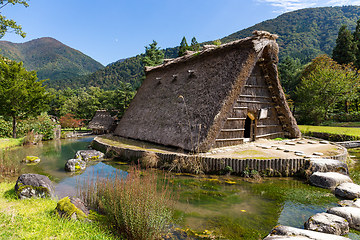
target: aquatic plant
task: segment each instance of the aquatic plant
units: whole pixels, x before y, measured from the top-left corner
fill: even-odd
[[[158,179],[156,173],[150,170],[140,171],[140,167],[131,166],[126,177],[118,171],[114,175],[103,178],[96,176],[92,180],[88,180],[79,186],[78,190],[78,194],[89,207],[99,212],[104,213],[109,217],[109,224],[113,224],[116,230],[126,235],[128,239],[157,239],[169,229],[168,227],[172,220],[174,209],[174,200],[172,192],[165,180],[161,185],[160,190],[157,183]]]
[[[6,149],[4,150],[0,150],[0,175],[1,177],[5,177],[14,175],[19,172],[19,163],[16,162],[11,159],[10,158],[7,150]]]

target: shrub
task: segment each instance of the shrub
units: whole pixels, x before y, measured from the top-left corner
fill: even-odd
[[[54,136],[54,128],[56,124],[56,123],[51,120],[49,116],[45,113],[44,113],[39,116],[35,118],[29,118],[25,120],[19,120],[17,124],[17,135],[18,137],[22,137],[26,135],[34,129],[34,133],[43,135],[43,140],[49,140],[53,138]],[[0,117],[0,137],[12,137],[12,121],[13,120],[2,117]]]
[[[106,214],[110,219],[111,224],[119,231],[125,234],[128,239],[136,239],[140,240],[145,239],[159,239],[166,230],[172,219],[173,213],[173,196],[171,191],[167,184],[165,184],[165,179],[160,190],[157,190],[157,176],[154,171],[148,170],[140,172],[139,167],[131,166],[126,177],[118,171],[114,175],[103,178],[97,175],[95,180],[86,180],[78,189],[78,194],[90,208]]]

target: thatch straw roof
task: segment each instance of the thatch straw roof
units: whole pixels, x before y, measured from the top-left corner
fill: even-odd
[[[93,118],[88,125],[88,128],[96,130],[99,130],[108,131],[114,122],[116,117],[117,116],[113,117],[110,114],[110,113],[105,110],[97,110],[96,113]]]
[[[114,133],[119,136],[158,143],[177,147],[187,150],[193,150],[206,151],[213,147],[217,137],[234,110],[234,106],[238,103],[239,96],[245,88],[245,84],[255,69],[263,69],[255,71],[263,73],[262,79],[266,79],[271,88],[274,105],[276,101],[276,108],[280,129],[289,137],[300,137],[300,132],[287,104],[284,94],[279,82],[277,70],[278,54],[277,36],[266,32],[256,31],[253,36],[218,46],[211,46],[200,52],[190,53],[182,57],[167,61],[158,66],[146,68],[146,77]],[[252,104],[248,111],[259,111]]]

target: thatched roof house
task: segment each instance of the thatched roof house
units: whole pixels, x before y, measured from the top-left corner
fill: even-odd
[[[288,106],[278,78],[277,66],[279,49],[276,40],[277,36],[264,31],[255,31],[254,36],[218,46],[206,46],[202,52],[190,52],[186,55],[175,59],[167,60],[159,66],[146,68],[146,78],[142,84],[116,129],[114,134],[124,137],[158,143],[164,145],[169,145],[191,151],[206,151],[213,147],[232,145],[242,143],[246,140],[255,140],[259,138],[273,138],[286,136],[291,138],[300,137],[300,132]]]
[[[92,129],[93,133],[96,134],[110,133],[115,131],[116,125],[116,116],[111,116],[110,113],[105,110],[97,110],[96,113],[93,118],[88,125],[88,128]]]

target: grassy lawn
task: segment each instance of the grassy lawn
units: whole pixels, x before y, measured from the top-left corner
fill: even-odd
[[[0,149],[7,148],[7,147],[20,146],[22,144],[23,138],[19,138],[15,139],[11,138],[0,138]]]
[[[57,201],[48,199],[40,199],[18,200],[14,190],[15,183],[11,183],[1,182],[0,187],[0,239],[69,239],[110,239],[117,239],[97,222],[83,222],[70,220],[66,220],[59,218],[54,210],[57,204]]]
[[[302,131],[321,132],[331,133],[336,134],[349,135],[356,136],[360,136],[360,128],[348,127],[339,127],[321,126],[316,126],[302,125],[298,125],[300,130]]]

